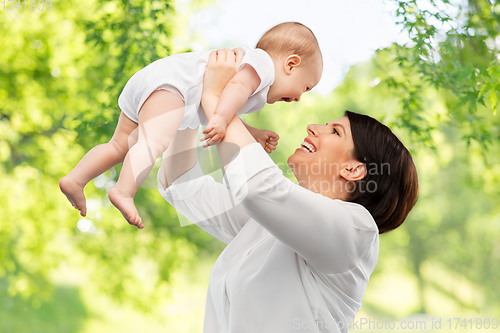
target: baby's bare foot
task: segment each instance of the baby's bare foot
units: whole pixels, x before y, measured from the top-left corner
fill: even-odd
[[[136,208],[134,204],[133,198],[124,194],[118,189],[114,187],[109,191],[108,196],[111,202],[122,214],[129,224],[137,226],[140,229],[144,228],[140,217]]]
[[[79,185],[76,181],[68,176],[64,176],[59,182],[59,185],[61,190],[66,196],[74,208],[79,209],[81,216],[86,217],[86,200],[84,195],[83,186]]]

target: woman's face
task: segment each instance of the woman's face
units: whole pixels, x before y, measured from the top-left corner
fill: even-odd
[[[326,187],[331,186],[345,175],[345,170],[351,168],[355,164],[360,164],[351,155],[354,147],[350,127],[350,123],[348,117],[344,117],[339,119],[331,121],[324,125],[312,124],[307,126],[307,136],[301,145],[288,159],[288,163],[298,180],[299,184],[311,189],[311,185],[318,190],[317,193],[327,191]]]

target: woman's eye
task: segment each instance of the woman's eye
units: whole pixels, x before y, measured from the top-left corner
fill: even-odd
[[[333,134],[335,134],[340,136],[338,131],[334,128],[333,129],[332,135]]]

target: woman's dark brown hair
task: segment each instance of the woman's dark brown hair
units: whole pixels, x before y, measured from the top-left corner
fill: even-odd
[[[363,205],[370,212],[378,226],[380,234],[393,230],[402,224],[417,201],[418,191],[418,181],[416,169],[410,153],[389,128],[373,118],[346,110],[345,114],[349,119],[354,146],[353,157],[364,164],[366,168],[366,176],[361,180],[354,183],[350,194],[346,200]]]

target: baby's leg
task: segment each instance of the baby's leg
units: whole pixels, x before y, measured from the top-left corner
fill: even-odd
[[[133,200],[134,195],[151,170],[157,158],[167,149],[172,137],[175,135],[182,121],[184,114],[184,101],[176,94],[164,90],[160,90],[152,93],[143,105],[139,113],[139,134],[137,143],[131,147],[124,160],[123,167],[116,185],[108,194],[110,200],[120,211],[125,218],[129,223],[143,229],[143,224],[135,206]]]
[[[60,180],[59,184],[61,191],[65,194],[72,205],[79,210],[82,216],[86,216],[86,202],[83,189],[88,182],[117,164],[122,163],[129,148],[129,140],[131,140],[133,145],[137,139],[134,135],[133,131],[137,128],[137,124],[121,113],[119,119],[117,127],[111,140],[107,143],[99,145],[91,149],[71,172]]]

